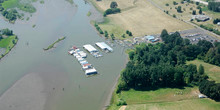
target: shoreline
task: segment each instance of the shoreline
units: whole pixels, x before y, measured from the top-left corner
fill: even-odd
[[[6,58],[6,54],[7,56],[12,50],[13,49],[14,49],[17,44],[17,43],[19,39],[17,38],[15,38],[15,42],[16,41],[14,45],[13,43],[13,46],[9,49],[8,53],[6,48],[5,52],[6,51],[3,55],[2,53],[3,56],[0,56],[0,62],[5,56]],[[16,35],[13,36],[18,37]],[[8,37],[9,37],[9,36],[8,35]]]
[[[111,106],[111,101],[115,90],[118,84],[119,79],[121,74],[121,70],[118,76],[117,76],[111,89],[110,88],[110,92],[108,96],[107,97],[106,102],[105,100],[103,107],[102,105],[102,110],[107,110],[108,107]],[[123,66],[123,68],[125,68],[127,63],[128,63],[129,59],[128,55],[126,53],[126,58],[125,62]]]
[[[97,33],[100,37],[105,38],[104,36],[100,34],[93,24],[92,22],[104,22],[105,20],[103,16],[102,17],[102,12],[97,8],[99,7],[96,7],[94,3],[91,3],[94,1],[89,0],[88,1],[91,6],[90,13],[91,11],[91,16],[89,16],[90,23],[93,28]],[[101,110],[106,110],[111,104],[111,102],[113,95],[114,92],[118,83],[121,73],[119,73],[119,74],[114,81],[113,84],[112,89],[111,87],[110,92],[107,97],[104,103],[101,107]],[[127,54],[126,55],[126,60],[123,66],[123,68],[125,68],[127,63],[129,60],[129,58]],[[92,16],[97,16],[98,13],[98,17],[95,17],[95,18]],[[99,20],[101,21],[96,21]],[[124,51],[125,53],[125,50]]]

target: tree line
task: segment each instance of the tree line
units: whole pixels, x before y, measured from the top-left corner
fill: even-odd
[[[0,32],[0,40],[3,39],[3,35],[8,36],[9,36],[13,35],[13,31],[8,29],[8,28],[4,29],[1,29]]]
[[[220,46],[215,48],[211,42],[203,40],[196,44],[191,44],[189,39],[183,39],[178,32],[169,35],[166,30],[162,30],[161,37],[164,43],[158,43],[154,45],[150,44],[147,45],[145,44],[138,45],[135,50],[130,51],[129,54],[130,61],[127,63],[126,68],[122,71],[121,75],[121,79],[116,92],[118,93],[122,90],[127,90],[131,88],[144,90],[161,88],[162,87],[178,87],[198,85],[204,80],[208,79],[208,77],[204,72],[204,68],[201,64],[197,71],[197,66],[192,64],[186,65],[186,60],[193,60],[199,57],[199,58],[203,60],[207,57],[209,58],[209,56],[206,56],[209,51],[214,48],[220,49]]]
[[[212,1],[208,2],[208,9],[213,11],[216,12],[220,12],[220,2],[215,2]]]

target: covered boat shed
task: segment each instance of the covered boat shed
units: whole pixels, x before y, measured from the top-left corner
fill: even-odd
[[[107,50],[111,52],[113,52],[113,49],[104,42],[97,42],[96,45],[103,50]]]
[[[82,47],[91,53],[96,52],[97,52],[97,48],[96,50],[92,45],[88,44],[86,45],[85,45]]]

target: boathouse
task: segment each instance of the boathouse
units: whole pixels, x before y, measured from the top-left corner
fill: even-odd
[[[114,52],[113,51],[113,49],[104,42],[97,42],[96,45],[97,46],[104,51]]]

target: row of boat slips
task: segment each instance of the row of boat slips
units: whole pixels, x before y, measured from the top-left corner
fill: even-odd
[[[91,45],[89,44],[87,44],[82,47],[87,50],[90,54],[97,58],[102,56],[104,55],[100,54],[98,50]]]
[[[87,75],[97,74],[97,72],[95,68],[84,59],[87,57],[87,54],[79,49],[75,47],[73,47],[73,48],[69,50],[69,54],[74,55],[74,56],[78,61],[82,67],[82,68],[85,72],[86,76]]]

